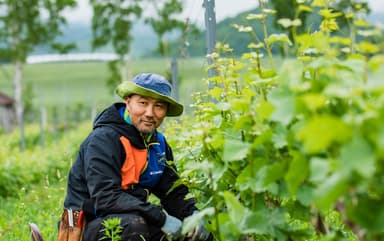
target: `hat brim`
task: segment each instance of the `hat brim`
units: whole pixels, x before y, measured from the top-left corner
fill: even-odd
[[[116,92],[121,98],[125,99],[129,96],[135,94],[143,96],[161,100],[166,102],[169,103],[167,114],[167,116],[178,116],[182,114],[184,109],[183,105],[179,103],[175,100],[172,98],[158,93],[152,90],[148,89],[129,81],[124,81],[116,88]]]

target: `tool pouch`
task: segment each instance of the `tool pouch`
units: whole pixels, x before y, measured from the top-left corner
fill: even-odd
[[[62,217],[59,223],[59,226],[58,237],[57,241],[82,241],[82,236],[83,230],[85,226],[85,219],[83,215],[83,211],[64,210]]]

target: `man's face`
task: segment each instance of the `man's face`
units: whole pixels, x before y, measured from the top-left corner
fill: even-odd
[[[155,99],[138,95],[132,95],[126,99],[126,108],[128,109],[130,118],[133,125],[142,133],[149,133],[154,131],[158,127],[159,127],[167,113],[168,103]]]

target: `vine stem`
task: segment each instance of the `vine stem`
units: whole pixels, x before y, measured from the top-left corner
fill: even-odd
[[[219,214],[217,206],[217,200],[216,193],[213,187],[214,187],[214,181],[211,170],[209,173],[209,177],[213,191],[213,199],[212,199],[214,207],[215,219],[216,226],[216,230],[218,241],[222,241],[221,236],[221,234],[219,222]]]
[[[265,48],[267,52],[269,59],[270,65],[272,69],[275,69],[273,59],[273,57],[270,45],[269,44],[267,41],[269,35],[268,32],[267,26],[267,22],[266,20],[267,16],[265,13],[265,0],[259,0],[259,5],[261,10],[262,18],[261,22],[262,20],[264,38]]]

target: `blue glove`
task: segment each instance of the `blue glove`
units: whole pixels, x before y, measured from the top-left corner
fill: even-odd
[[[181,237],[182,223],[179,219],[170,215],[166,212],[164,211],[166,215],[166,219],[164,224],[161,228],[161,230],[168,236],[166,237],[171,237],[172,239],[176,239],[180,237]]]
[[[192,233],[189,235],[191,239],[191,241],[204,241],[208,240],[210,236],[210,232],[207,231],[203,224],[198,224],[200,225],[196,226]]]
[[[191,241],[207,241],[210,237],[210,232],[206,230],[205,226],[205,222],[202,222],[194,228],[187,236],[189,237]],[[199,212],[197,211],[193,211],[195,212],[191,215],[195,215]]]

